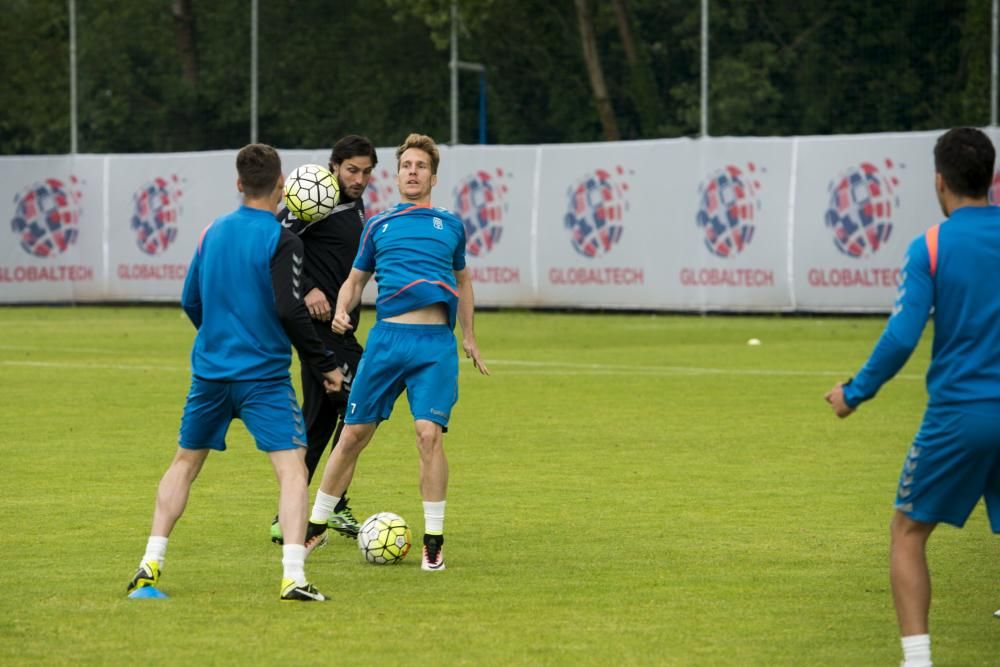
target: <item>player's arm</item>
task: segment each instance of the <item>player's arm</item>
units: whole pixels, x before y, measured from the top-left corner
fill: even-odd
[[[330,304],[324,292],[319,288],[317,283],[307,271],[303,270],[301,276],[301,291],[304,296],[304,303],[311,317],[315,319],[325,321],[330,319],[331,311]],[[291,215],[287,208],[282,207],[276,217],[283,227],[289,230],[298,237],[304,228],[304,223]]]
[[[336,306],[332,320],[331,329],[336,333],[341,334],[354,329],[355,323],[351,321],[350,313],[360,304],[363,291],[373,274],[353,267],[339,290]]]
[[[462,345],[467,357],[472,359],[475,367],[481,374],[489,375],[489,371],[481,357],[474,330],[474,295],[471,277],[467,268],[454,271],[459,294],[458,319],[463,332]]]
[[[199,276],[200,270],[200,246],[196,251],[187,271],[182,289],[181,306],[196,329],[200,328],[202,321],[202,305]]]
[[[316,367],[323,373],[329,383],[328,390],[339,391],[343,376],[333,353],[325,349],[323,344],[316,334],[306,308],[301,297],[300,284],[303,250],[302,241],[287,229],[282,229],[278,244],[270,263],[273,290],[278,318],[303,363]]]
[[[840,417],[847,416],[861,403],[874,397],[881,387],[903,367],[918,344],[925,325],[930,316],[934,298],[933,281],[930,272],[929,255],[922,235],[911,244],[903,264],[902,279],[893,311],[882,334],[863,368],[848,383],[839,383],[826,397]],[[838,401],[843,404],[838,411]]]

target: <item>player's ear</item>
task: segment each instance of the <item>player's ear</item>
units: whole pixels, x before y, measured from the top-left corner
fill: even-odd
[[[241,180],[237,177],[236,184],[238,192],[242,194],[244,192],[243,187]]]
[[[437,186],[437,175],[433,173],[431,180],[431,184],[432,188]]]

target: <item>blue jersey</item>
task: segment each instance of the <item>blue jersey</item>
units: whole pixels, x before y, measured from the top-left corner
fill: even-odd
[[[917,344],[927,320],[933,315],[934,331],[932,358],[927,374],[927,386],[930,407],[988,401],[1000,404],[1000,294],[994,281],[1000,273],[1000,207],[964,207],[954,211],[948,220],[915,239],[910,245],[903,265],[902,280],[893,312],[883,333],[864,367],[844,389],[845,402],[853,407],[875,395],[879,388],[902,368]]]
[[[302,241],[280,226],[271,212],[243,206],[237,210],[217,219],[205,229],[188,270],[182,292],[181,305],[198,330],[191,355],[192,372],[196,378],[215,381],[246,381],[288,378],[292,341],[304,357],[324,370],[331,370],[336,364],[316,337],[297,286],[301,279]]]
[[[454,328],[459,297],[454,272],[466,268],[465,251],[466,239],[463,223],[453,214],[445,209],[402,203],[369,220],[365,228],[353,267],[374,275],[378,285],[376,313],[378,319],[392,317],[439,302],[444,303],[448,310],[450,327]]]

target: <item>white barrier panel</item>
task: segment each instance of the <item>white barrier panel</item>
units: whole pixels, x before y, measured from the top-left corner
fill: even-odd
[[[667,251],[668,269],[661,305],[683,309],[787,310],[792,306],[788,278],[788,206],[793,144],[786,140],[711,139],[691,144],[686,157],[660,160],[665,165],[670,165],[670,175],[659,185],[660,215],[669,234],[659,245]]]
[[[107,229],[110,261],[106,297],[117,300],[178,300],[190,261],[202,232],[212,220],[236,208],[241,201],[235,185],[235,151],[201,154],[178,154],[158,156],[110,155],[108,171],[113,194],[108,200]]]
[[[500,147],[487,151],[473,147],[459,147],[443,153],[438,184],[433,193],[433,204],[450,210],[463,220],[467,238],[467,266],[474,284],[476,302],[484,305],[503,306],[521,306],[534,304],[534,274],[531,249],[533,245],[532,222],[536,166],[539,149],[532,147]]]
[[[441,147],[442,160],[432,204],[453,210],[466,224],[468,263],[480,305],[695,310],[767,310],[890,311],[902,259],[909,242],[942,218],[933,188],[933,145],[941,132],[768,139],[685,139],[570,145]],[[0,303],[97,301],[176,300],[202,228],[238,205],[234,150],[202,153],[0,158],[0,196],[8,222],[0,234]],[[367,215],[374,215],[397,203],[395,147],[383,147],[364,200]],[[281,151],[285,173],[304,163],[328,164],[330,149]],[[991,202],[1000,202],[1000,174],[991,192]],[[374,281],[364,293],[366,304],[374,301]],[[987,130],[996,145],[1000,128]]]
[[[910,241],[943,218],[934,191],[933,145],[940,132],[860,137],[799,138],[793,250],[793,279],[796,307],[811,310],[889,310],[894,300],[900,266]]]
[[[671,150],[687,153],[687,142],[643,142],[631,144],[590,144],[543,147],[540,159],[535,225],[537,229],[537,303],[547,306],[574,306],[628,308],[655,308],[664,304],[661,292],[667,277],[664,254],[671,241],[662,205],[674,203],[662,186],[674,177],[663,168],[682,169],[683,160],[671,163],[665,156]]]
[[[88,301],[106,298],[103,281],[106,262],[103,225],[106,190],[105,158],[92,156],[0,158],[0,202],[4,202],[7,225],[0,251],[0,302]]]

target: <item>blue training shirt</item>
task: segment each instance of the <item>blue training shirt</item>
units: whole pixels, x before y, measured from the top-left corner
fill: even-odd
[[[278,315],[272,279],[271,262],[277,248],[282,229],[272,212],[241,206],[238,210],[217,219],[205,229],[187,273],[182,294],[182,306],[198,329],[191,355],[192,373],[198,378],[217,381],[265,380],[288,377],[291,360],[290,340]]]
[[[465,253],[466,239],[463,223],[447,209],[418,206],[407,203],[400,203],[369,220],[362,234],[361,241],[353,266],[362,271],[375,274],[378,287],[376,306],[377,319],[392,317],[439,302],[444,303],[448,310],[450,328],[455,326],[459,296],[454,273],[466,267]]]
[[[926,379],[930,406],[987,401],[1000,403],[1000,294],[996,282],[1000,272],[1000,207],[965,207],[955,210],[948,219],[937,227],[936,254],[928,248],[935,245],[932,233],[919,236],[909,246],[903,266],[902,279],[894,309],[885,329],[866,364],[844,389],[845,402],[853,407],[875,396],[880,387],[900,370],[912,353],[933,310],[934,334],[932,357]]]

